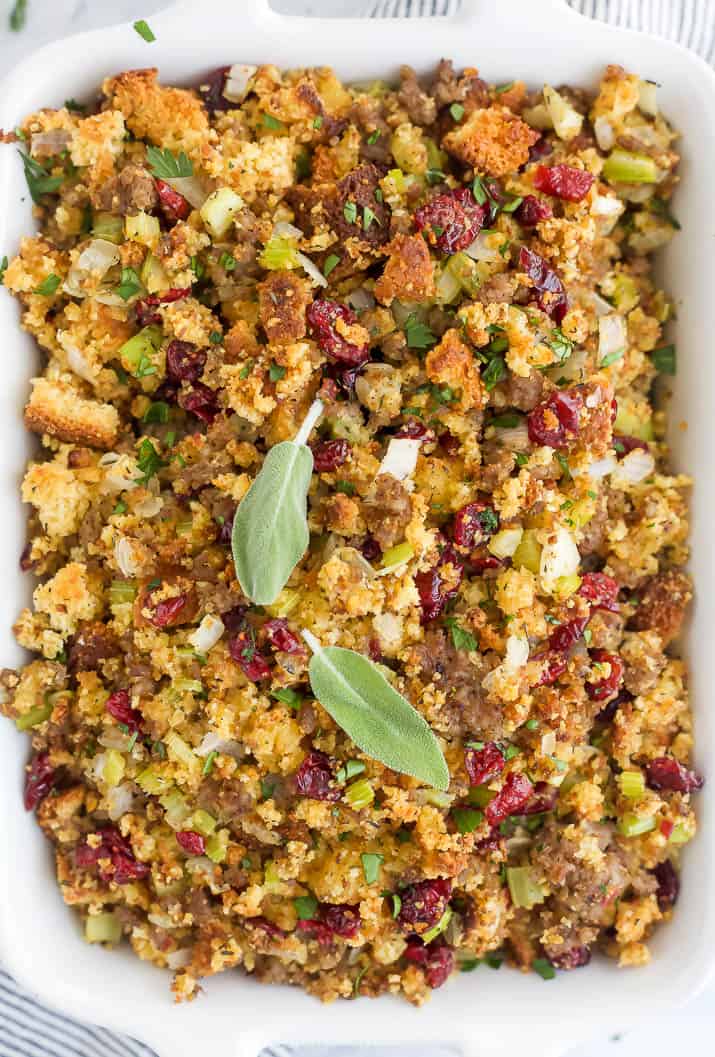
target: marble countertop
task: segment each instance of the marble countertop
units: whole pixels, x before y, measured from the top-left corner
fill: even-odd
[[[166,0],[29,0],[26,25],[21,32],[13,33],[7,29],[4,12],[11,10],[13,0],[5,0],[0,6],[0,68],[6,69],[16,63],[23,55],[46,42],[75,32],[130,19],[145,18],[167,6]],[[608,1011],[604,1010],[602,1039],[571,1053],[567,1057],[672,1057],[677,1053],[710,1053],[715,1032],[715,983],[697,999],[682,1010],[668,1013],[650,1025],[622,1036],[613,1033],[618,1026],[609,1024]],[[308,14],[337,17],[361,13],[368,5],[366,0],[271,0],[275,9],[296,14]]]

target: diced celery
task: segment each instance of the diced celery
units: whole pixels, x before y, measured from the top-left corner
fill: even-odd
[[[490,801],[497,795],[496,792],[485,786],[479,786],[470,789],[468,795],[469,802],[476,807],[482,808],[487,806]]]
[[[429,930],[422,934],[422,939],[425,944],[429,944],[446,930],[450,922],[453,915],[451,907],[447,906],[440,920]]]
[[[460,283],[450,270],[444,267],[437,274],[435,283],[436,297],[437,302],[441,304],[448,304],[454,301],[460,294],[462,289]]]
[[[694,834],[683,823],[679,823],[674,826],[668,842],[675,845],[681,845],[689,842],[692,838]]]
[[[282,884],[275,864],[271,859],[264,864],[264,885],[268,887]]]
[[[168,732],[164,739],[168,751],[169,757],[191,769],[195,769],[199,764],[199,759],[195,754],[191,748],[174,730]]]
[[[171,788],[171,780],[155,765],[150,765],[141,772],[136,778],[136,782],[144,792],[150,795],[157,795],[165,793]]]
[[[626,799],[638,800],[642,798],[645,792],[645,779],[642,771],[625,771],[617,776],[617,783],[622,794]]]
[[[165,812],[165,819],[168,825],[173,829],[179,829],[186,828],[185,822],[189,813],[189,808],[185,798],[177,788],[169,788],[164,794],[159,797],[159,801]]]
[[[568,513],[568,517],[575,528],[582,528],[591,521],[595,512],[595,501],[588,496],[576,501]]]
[[[510,867],[505,871],[512,901],[515,907],[530,909],[535,905],[544,901],[546,893],[540,885],[534,880],[528,867]]]
[[[404,542],[389,548],[383,553],[381,561],[381,566],[385,568],[400,564],[409,561],[414,555],[414,548],[409,542]]]
[[[109,600],[110,606],[114,606],[133,603],[137,593],[136,587],[129,581],[122,581],[116,580],[111,582],[109,589]]]
[[[180,693],[188,692],[198,694],[203,693],[204,689],[204,685],[198,680],[186,678],[178,678],[173,681],[173,688]]]
[[[471,296],[475,294],[481,284],[477,263],[464,252],[459,252],[449,257],[445,267],[457,281],[464,292]]]
[[[300,263],[298,256],[298,252],[293,239],[281,236],[273,236],[265,245],[263,250],[259,256],[259,262],[266,270],[274,270],[293,269],[298,267]]]
[[[344,798],[354,810],[359,810],[367,806],[373,802],[374,798],[374,791],[370,783],[367,779],[362,779],[351,784],[345,791]]]
[[[616,273],[607,289],[603,287],[613,301],[614,305],[620,313],[624,314],[632,310],[639,303],[640,295],[635,280],[629,275],[622,273]]]
[[[228,232],[235,215],[244,205],[243,201],[239,195],[229,188],[223,187],[213,192],[207,198],[200,210],[200,214],[210,234],[215,238],[220,238]]]
[[[212,817],[209,813],[199,808],[192,816],[191,824],[191,828],[197,831],[206,837],[210,837],[215,831],[217,824],[217,820]]]
[[[516,551],[521,541],[523,534],[523,530],[521,526],[512,526],[514,527],[503,529],[492,536],[487,546],[489,551],[498,558],[504,558],[511,557]]]
[[[527,528],[524,532],[518,545],[512,556],[513,565],[517,567],[522,567],[538,575],[540,570],[541,554],[542,548],[537,539],[537,534],[535,530]]]
[[[103,912],[88,917],[85,922],[85,940],[90,943],[108,943],[115,944],[120,941],[122,933],[121,923],[115,914],[110,912]]]
[[[635,837],[652,831],[656,826],[656,821],[654,817],[643,817],[631,812],[626,812],[618,821],[617,828],[619,833],[626,837]]]
[[[630,405],[625,401],[619,400],[616,417],[613,428],[614,432],[636,437],[643,440],[650,441],[654,438],[652,422],[652,418],[645,418],[637,412],[634,406]]]
[[[559,577],[554,582],[553,593],[554,597],[561,601],[567,599],[577,591],[581,582],[581,577],[576,573]]]
[[[41,704],[35,706],[17,718],[15,724],[18,731],[23,731],[34,728],[49,719],[53,709],[52,702],[48,699]]]
[[[602,173],[604,179],[609,182],[630,183],[656,183],[658,178],[658,170],[654,160],[647,155],[627,151],[621,148],[616,148],[610,154],[604,163]]]
[[[421,130],[408,121],[397,126],[390,139],[390,150],[399,168],[406,173],[415,175],[424,173],[428,166],[428,153],[427,148],[422,138]]]
[[[158,244],[161,233],[159,219],[140,210],[136,215],[125,217],[124,228],[127,239],[137,242],[151,249],[155,248]]]
[[[206,853],[212,862],[219,864],[226,859],[229,836],[228,829],[223,829],[210,836],[206,843]]]
[[[141,366],[143,374],[148,374],[147,366],[155,368],[152,373],[156,373],[155,355],[161,343],[163,335],[160,326],[152,325],[143,328],[140,332],[129,339],[119,348],[119,356],[121,363],[125,370],[135,375]]]
[[[171,284],[168,276],[161,262],[150,252],[146,257],[142,266],[140,276],[142,282],[149,294],[154,294],[168,289]]]
[[[440,171],[444,171],[448,162],[448,155],[438,147],[435,141],[429,137],[424,137],[425,145],[427,149],[427,153],[428,167],[433,170]]]
[[[446,792],[431,788],[423,791],[421,795],[423,796],[425,802],[437,807],[444,808],[448,808],[451,804],[453,798]]]
[[[97,212],[93,218],[93,224],[91,234],[95,237],[104,239],[115,244],[119,244],[123,241],[124,229],[124,222],[122,217],[105,212]]]
[[[109,749],[106,753],[105,761],[102,773],[102,777],[104,781],[108,786],[113,787],[119,784],[122,780],[124,775],[126,763],[124,756],[117,750],[113,749]]]
[[[298,604],[300,599],[300,593],[296,590],[284,588],[279,595],[275,602],[271,605],[266,607],[266,612],[273,617],[287,617],[295,608]]]
[[[398,194],[405,194],[407,189],[407,182],[405,178],[405,175],[400,168],[393,168],[388,171],[388,177],[393,181],[396,190]]]
[[[185,519],[177,522],[176,527],[176,531],[177,535],[187,535],[191,533],[193,528],[193,519]]]

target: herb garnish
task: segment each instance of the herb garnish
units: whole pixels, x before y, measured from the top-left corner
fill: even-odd
[[[8,257],[5,255],[0,262],[0,283],[2,283],[4,279],[5,273],[9,265]]]
[[[325,261],[323,269],[323,275],[327,278],[338,264],[340,263],[341,258],[334,254],[330,254]]]
[[[381,226],[381,222],[372,209],[367,206],[363,206],[363,228],[366,232],[373,222],[380,226]]]
[[[152,44],[157,38],[146,21],[142,19],[134,22],[133,25],[134,30],[147,42]]]
[[[11,30],[17,32],[23,29],[26,22],[28,0],[16,0],[9,17],[9,25]]]
[[[609,353],[604,356],[599,365],[601,367],[607,367],[623,358],[624,352],[624,348],[620,348]]]
[[[560,328],[556,328],[551,331],[550,339],[547,343],[554,353],[556,357],[556,363],[561,364],[565,362],[573,352],[574,344],[570,339],[565,336]]]
[[[451,813],[458,831],[460,834],[468,834],[474,832],[482,822],[484,818],[483,812],[472,808],[454,808]]]
[[[313,128],[317,130],[321,130],[323,123],[323,119],[322,115],[317,115],[313,121]]]
[[[436,337],[427,325],[421,322],[413,312],[407,317],[404,327],[408,347],[414,349],[424,349],[431,348],[436,342]]]
[[[459,122],[462,120],[465,111],[464,106],[456,102],[451,104],[450,109],[449,107],[450,114],[455,122]]]
[[[269,367],[269,377],[272,382],[276,382],[282,380],[285,376],[286,372],[286,368],[274,362],[272,362]]]
[[[537,958],[532,961],[532,969],[545,980],[550,980],[555,978],[556,974],[555,970],[551,962],[544,958]]]
[[[43,280],[43,281],[34,291],[34,293],[43,296],[52,296],[57,290],[61,283],[60,277],[53,273],[52,273]]]
[[[490,361],[486,369],[481,375],[481,379],[484,384],[487,391],[492,391],[498,383],[506,379],[507,373],[504,359],[500,356],[494,356]]]
[[[365,880],[367,884],[372,884],[376,882],[378,878],[380,869],[384,860],[384,856],[376,853],[362,853],[361,858]]]
[[[219,257],[219,265],[224,268],[227,272],[231,272],[236,268],[237,262],[234,256],[224,250]]]
[[[353,777],[355,777],[365,771],[365,764],[361,761],[351,759],[339,768],[335,775],[336,782],[343,784]]]
[[[477,642],[473,635],[459,626],[455,617],[449,617],[444,622],[446,627],[450,628],[452,642],[455,649],[469,652],[473,652],[477,650]]]
[[[156,177],[166,180],[188,177],[193,175],[193,163],[182,150],[176,157],[168,148],[163,150],[150,145],[147,149],[147,158],[152,174]]]
[[[281,130],[285,128],[285,126],[283,122],[269,113],[263,113],[262,120],[264,127],[274,130]]]
[[[357,207],[356,203],[352,201],[349,201],[345,203],[343,210],[343,214],[346,221],[351,224],[355,223],[357,218]]]
[[[139,293],[142,288],[140,279],[136,271],[130,267],[122,268],[120,285],[117,288],[117,292],[124,301],[128,301],[132,297]]]
[[[211,771],[215,760],[219,753],[215,750],[212,750],[207,756],[202,769],[202,775],[207,776]]]
[[[152,442],[145,437],[141,442],[138,452],[137,465],[143,476],[136,479],[136,482],[142,485],[146,485],[152,477],[168,464],[162,460]]]
[[[166,402],[158,401],[150,404],[143,416],[143,422],[149,424],[155,423],[160,424],[164,424],[168,422],[170,408]]]
[[[318,901],[315,896],[311,895],[301,896],[294,898],[293,902],[299,920],[313,920],[318,908]]]
[[[64,181],[64,176],[52,176],[48,174],[47,169],[28,154],[18,151],[23,162],[24,172],[30,195],[35,203],[39,203],[42,195],[56,192]]]
[[[496,416],[489,421],[489,425],[499,428],[513,428],[519,426],[521,420],[520,416],[514,413],[508,413]]]
[[[653,364],[658,372],[674,376],[677,370],[676,349],[674,345],[668,345],[655,349],[651,354]]]
[[[381,129],[376,129],[367,137],[367,143],[371,145],[375,144],[379,138],[381,134]]]

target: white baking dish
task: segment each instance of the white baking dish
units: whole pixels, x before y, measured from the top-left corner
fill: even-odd
[[[156,63],[167,81],[189,81],[208,68],[233,61],[272,62],[280,66],[332,64],[344,78],[386,77],[403,61],[425,72],[442,56],[451,56],[457,65],[477,65],[486,78],[499,82],[521,77],[532,84],[594,81],[606,62],[618,62],[662,84],[658,100],[683,135],[683,185],[676,208],[683,230],[663,258],[662,271],[679,304],[676,336],[680,352],[672,415],[676,464],[697,476],[693,507],[693,564],[699,594],[688,639],[697,726],[697,764],[715,780],[715,719],[710,701],[715,674],[711,629],[715,626],[715,566],[711,552],[715,506],[712,429],[715,361],[711,347],[715,326],[715,132],[715,76],[704,63],[677,45],[582,19],[560,0],[464,0],[464,13],[452,20],[339,21],[286,18],[269,11],[266,0],[187,0],[150,20],[158,41],[148,46],[128,25],[80,36],[44,48],[7,76],[0,93],[0,125],[10,130],[30,110],[92,95],[105,74]],[[705,983],[715,958],[714,812],[707,791],[700,799],[701,835],[687,851],[682,900],[673,923],[657,932],[652,965],[643,970],[618,970],[613,963],[598,963],[545,984],[538,976],[485,970],[455,979],[420,1010],[388,998],[322,1005],[296,990],[261,986],[235,972],[209,982],[200,1000],[177,1008],[171,1004],[168,976],[123,951],[111,953],[83,944],[75,918],[64,906],[55,884],[50,852],[32,818],[21,810],[20,792],[27,742],[6,722],[0,723],[0,790],[5,848],[0,865],[0,954],[9,971],[47,1002],[77,1017],[132,1034],[155,1047],[163,1057],[188,1057],[198,1051],[252,1057],[268,1042],[455,1043],[473,1057],[526,1053],[531,1057],[562,1054],[569,1046],[594,1034],[622,1028],[689,998]],[[25,515],[18,502],[19,482],[31,446],[20,418],[37,352],[18,328],[17,306],[0,296],[0,325],[4,336],[3,383],[0,392],[0,501],[4,519],[0,548],[5,586],[0,598],[1,664],[15,665],[22,659],[8,629],[31,592],[30,578],[20,575],[17,560],[25,539]],[[6,146],[0,153],[0,254],[14,252],[21,234],[32,228],[31,207],[15,151]]]

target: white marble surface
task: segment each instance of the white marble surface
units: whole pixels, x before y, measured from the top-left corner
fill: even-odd
[[[29,0],[26,27],[18,34],[7,30],[6,13],[11,9],[13,0],[3,0],[0,4],[0,69],[5,70],[30,50],[45,42],[78,31],[129,19],[146,18],[167,6],[166,0]],[[715,1033],[715,982],[702,995],[683,1010],[666,1013],[648,1026],[637,1029],[624,1036],[618,1034],[619,1025],[609,1023],[608,1010],[603,1012],[603,1038],[572,1053],[567,1057],[672,1057],[676,1054],[689,1055],[705,1055],[712,1052]],[[338,16],[359,13],[369,6],[366,0],[271,0],[276,9],[292,13]],[[555,990],[559,985],[555,982],[551,985]]]

